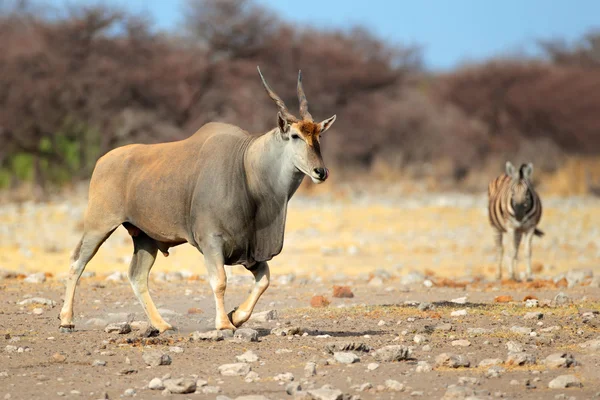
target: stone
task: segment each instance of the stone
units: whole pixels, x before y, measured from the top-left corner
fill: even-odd
[[[151,367],[155,367],[163,365],[170,365],[172,361],[171,357],[167,354],[164,354],[158,351],[145,351],[142,355],[143,360],[145,364]]]
[[[333,297],[336,298],[352,298],[355,296],[354,295],[350,287],[346,286],[340,286],[334,285],[333,288]]]
[[[474,336],[483,335],[487,335],[493,333],[493,329],[481,328],[477,327],[479,328],[467,328],[467,333],[470,335]]]
[[[300,383],[296,382],[290,382],[286,387],[285,389],[287,394],[289,395],[293,395],[298,392],[302,390]]]
[[[334,354],[335,352],[346,351],[353,351],[368,352],[372,350],[370,346],[362,342],[332,342],[334,343],[329,343],[325,345],[325,350],[330,354]]]
[[[523,317],[523,319],[528,320],[539,320],[543,319],[544,314],[540,312],[527,312]]]
[[[133,397],[137,394],[136,393],[135,389],[131,388],[127,389],[126,389],[123,394],[124,397]]]
[[[308,394],[315,400],[343,400],[343,391],[336,389],[322,388],[318,389],[308,390]]]
[[[52,361],[58,363],[62,363],[66,361],[67,357],[63,354],[57,352],[52,355]]]
[[[249,350],[242,354],[243,355],[236,356],[236,359],[241,362],[255,362],[259,360],[259,357],[251,350]]]
[[[566,353],[555,353],[550,355],[545,358],[544,363],[547,367],[552,368],[567,368],[573,365],[577,365],[573,355]]]
[[[310,303],[311,307],[316,308],[326,307],[331,303],[328,299],[323,296],[313,296],[310,301]]]
[[[195,379],[189,378],[179,378],[177,379],[165,379],[163,383],[165,387],[170,393],[179,394],[183,394],[194,393],[197,387]]]
[[[428,342],[429,340],[426,336],[418,334],[413,337],[413,342],[417,344],[422,344]]]
[[[536,359],[533,355],[523,352],[516,353],[509,353],[506,361],[506,365],[515,365],[519,366],[526,365],[532,365],[536,363]]]
[[[525,300],[525,307],[528,308],[534,308],[539,307],[539,303],[538,299],[529,299]]]
[[[492,366],[499,365],[503,364],[503,360],[499,358],[487,358],[489,359],[484,359],[479,362],[478,367],[488,367]]]
[[[373,355],[376,361],[383,362],[387,362],[400,361],[409,359],[412,353],[410,348],[404,346],[398,345],[389,345],[381,348],[375,351]]]
[[[229,364],[225,364],[218,367],[219,373],[224,376],[244,376],[248,374],[251,370],[250,364],[245,363],[233,363]]]
[[[234,399],[236,400],[269,400],[269,398],[265,396],[258,394],[250,394],[243,396],[239,396]]]
[[[422,283],[425,279],[425,275],[422,273],[418,271],[411,271],[411,272],[401,278],[401,285],[405,285],[418,284]]]
[[[459,385],[469,385],[473,386],[479,384],[479,380],[477,378],[473,377],[459,377],[458,382]]]
[[[415,371],[418,373],[424,373],[429,372],[433,370],[432,366],[426,361],[418,361],[417,366]]]
[[[587,348],[591,350],[600,350],[600,339],[596,339],[594,340],[590,340],[580,344],[579,347],[583,348]]]
[[[316,367],[316,363],[314,362],[308,362],[305,364],[304,371],[304,376],[308,378],[316,375],[317,374]]]
[[[489,378],[497,378],[501,376],[505,371],[505,368],[502,367],[497,365],[498,366],[493,366],[489,368],[486,372],[486,376]]]
[[[105,366],[107,365],[106,361],[97,359],[92,362],[92,366],[97,367],[101,366]]]
[[[435,308],[433,304],[426,302],[422,302],[417,306],[418,310],[423,311],[427,311],[432,310]]]
[[[213,331],[203,332],[196,331],[192,333],[192,339],[198,341],[202,340],[209,341],[219,341],[223,340],[227,337],[233,337],[233,332],[229,330],[211,330]]]
[[[124,273],[119,271],[117,271],[107,276],[105,280],[109,281],[118,282],[124,281],[126,277]]]
[[[372,371],[376,370],[379,366],[379,364],[377,363],[369,363],[367,366],[367,370]]]
[[[107,325],[104,330],[108,333],[112,333],[125,334],[132,332],[131,327],[128,322],[123,322],[119,323],[115,323]]]
[[[516,334],[523,335],[529,335],[532,331],[532,329],[528,327],[514,326],[512,327],[511,327],[510,331]]]
[[[218,386],[205,386],[201,388],[201,392],[204,394],[216,394],[221,392],[221,388]]]
[[[169,351],[173,353],[180,354],[184,352],[184,349],[182,347],[176,346],[170,346],[169,349]]]
[[[267,322],[274,321],[278,319],[278,314],[277,310],[269,310],[260,312],[256,313],[253,313],[250,318],[249,321],[258,322]]]
[[[352,364],[358,362],[360,362],[360,358],[355,354],[351,352],[335,352],[334,354],[334,358],[338,363],[347,364]]]
[[[565,277],[568,283],[568,287],[573,287],[580,284],[585,282],[593,277],[593,270],[590,268],[583,269],[574,269],[567,272]]]
[[[513,341],[508,341],[506,344],[507,350],[508,348],[509,353],[513,353],[522,352],[524,351],[524,347],[520,343]]]
[[[271,330],[271,334],[277,336],[286,336],[301,335],[302,331],[299,327],[295,326],[288,326],[286,327],[278,327],[274,328]]]
[[[381,277],[377,277],[377,276],[369,280],[368,285],[371,286],[379,287],[383,285],[384,283],[383,279]]]
[[[42,308],[37,307],[33,309],[32,312],[35,315],[40,315],[44,313],[44,309]]]
[[[452,311],[450,315],[453,317],[466,316],[467,314],[467,310],[465,309],[460,309],[462,310],[458,310]]]
[[[561,375],[549,382],[548,387],[552,389],[562,389],[572,387],[582,387],[583,385],[577,377],[573,375]]]
[[[464,367],[466,368],[470,366],[470,361],[464,356],[451,353],[442,353],[435,358],[436,367],[444,367],[455,368]]]
[[[572,303],[572,301],[570,297],[564,293],[560,292],[554,297],[553,301],[554,305],[558,306],[565,305]]]
[[[506,303],[513,302],[514,300],[512,296],[508,295],[499,295],[501,296],[497,296],[494,298],[494,302],[499,303]]]
[[[459,297],[461,298],[456,298],[449,301],[456,304],[466,304],[467,302],[467,297]]]
[[[293,374],[289,372],[284,373],[280,374],[279,374],[274,377],[274,379],[275,381],[290,382],[294,381],[295,378]]]
[[[159,378],[154,378],[149,382],[148,387],[149,389],[154,390],[161,390],[165,389],[165,387],[162,380]]]
[[[24,282],[29,283],[40,284],[46,282],[47,279],[45,274],[43,273],[35,273],[28,275],[24,280]]]
[[[139,334],[140,337],[146,338],[155,337],[159,336],[160,332],[160,331],[152,326],[148,326],[144,331]]]
[[[258,336],[258,331],[248,328],[240,328],[235,331],[233,336],[237,341],[244,342],[258,342],[259,334]]]
[[[387,389],[394,391],[402,391],[405,389],[405,385],[395,380],[389,379],[385,381],[385,385]]]
[[[463,339],[459,339],[461,340],[455,340],[451,342],[451,345],[457,347],[455,346],[462,347],[467,347],[471,345],[471,342],[467,340]]]
[[[260,378],[258,374],[254,371],[250,371],[244,378],[244,381],[248,383],[255,382],[259,380]]]
[[[52,300],[46,298],[38,297],[32,297],[34,298],[29,298],[21,301],[16,304],[21,305],[32,305],[36,304],[45,305],[49,306],[54,307],[56,306],[56,302]]]
[[[472,388],[464,386],[450,385],[447,389],[444,395],[441,399],[444,400],[454,400],[472,398],[474,395],[474,391]]]
[[[453,327],[450,323],[441,323],[443,324],[439,324],[434,327],[434,330],[443,331],[450,331],[454,328]]]

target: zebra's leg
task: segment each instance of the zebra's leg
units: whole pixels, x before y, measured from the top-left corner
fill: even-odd
[[[533,229],[525,233],[524,238],[524,251],[527,258],[527,264],[526,279],[528,280],[532,280],[532,267],[531,258],[532,250],[531,246],[532,242],[532,239],[534,235],[535,229]]]
[[[502,279],[503,257],[504,253],[503,248],[502,237],[503,239],[503,233],[500,231],[496,231],[494,237],[496,249],[497,257],[497,272],[496,276],[497,280],[501,280]]]
[[[512,279],[516,281],[517,279],[516,269],[518,257],[518,251],[522,235],[521,232],[512,229],[509,233],[510,242],[511,242],[510,266],[509,273]]]

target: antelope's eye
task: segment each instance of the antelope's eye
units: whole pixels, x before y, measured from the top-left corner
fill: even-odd
[[[294,133],[294,134],[291,135],[291,138],[294,139],[298,139],[300,138],[299,135],[298,135]]]

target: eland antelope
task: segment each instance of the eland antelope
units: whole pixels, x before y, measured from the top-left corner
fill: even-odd
[[[543,236],[543,232],[536,228],[542,216],[542,203],[531,182],[531,177],[533,170],[533,164],[522,164],[518,170],[511,163],[507,161],[504,174],[491,181],[488,187],[489,204],[488,209],[490,222],[495,231],[495,240],[498,258],[497,280],[502,278],[503,257],[504,253],[502,240],[504,232],[508,235],[510,250],[509,256],[510,260],[509,269],[510,277],[515,281],[517,277],[516,268],[518,250],[522,237],[524,236],[525,251],[527,258],[527,267],[526,276],[528,280],[532,277],[531,254],[531,244],[533,236]]]
[[[122,224],[133,238],[134,250],[128,273],[131,285],[153,327],[163,332],[174,328],[161,317],[149,293],[148,276],[159,250],[167,257],[169,248],[188,242],[203,254],[216,306],[215,328],[219,330],[236,328],[248,320],[258,300],[269,285],[270,274],[267,262],[282,251],[287,204],[306,174],[315,183],[323,183],[329,177],[320,150],[320,136],[331,127],[336,115],[316,123],[309,112],[300,71],[297,84],[300,118],[295,117],[267,83],[258,68],[258,72],[265,90],[278,107],[277,127],[259,136],[253,136],[239,127],[222,123],[207,123],[186,140],[151,145],[133,144],[114,149],[99,159],[91,176],[88,205],[84,218],[84,232],[72,255],[63,307],[60,313],[60,331],[73,331],[73,302],[77,283],[86,266],[106,239]],[[228,314],[225,309],[224,298],[227,282],[224,265],[241,264],[255,276],[255,285],[245,301]]]

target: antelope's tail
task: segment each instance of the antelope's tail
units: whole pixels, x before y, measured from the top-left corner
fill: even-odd
[[[540,237],[544,236],[544,232],[536,228],[535,227],[534,234],[534,235]]]

